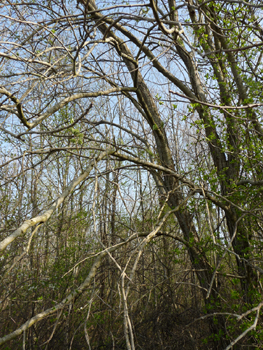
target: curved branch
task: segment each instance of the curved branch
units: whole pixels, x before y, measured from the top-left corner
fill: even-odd
[[[55,312],[64,308],[64,306],[68,304],[88,287],[91,281],[94,277],[98,268],[99,268],[101,260],[106,253],[104,253],[97,257],[91,268],[91,269],[87,277],[83,283],[76,289],[59,303],[55,306],[46,310],[46,311],[40,313],[30,319],[17,329],[13,332],[1,338],[0,339],[0,345],[1,345],[15,338],[21,334],[33,325],[41,320],[46,317],[54,313]]]
[[[220,195],[204,189],[202,187],[198,186],[193,182],[192,181],[187,179],[182,175],[181,175],[170,169],[161,165],[142,160],[138,158],[126,155],[122,153],[116,152],[114,152],[113,156],[117,156],[120,159],[126,160],[140,165],[147,168],[154,169],[158,170],[175,177],[178,181],[180,181],[188,186],[188,187],[201,195],[205,194],[206,198],[210,200],[219,207],[225,211],[229,213],[229,215],[232,215],[230,209],[229,211],[229,206],[220,201],[215,197],[210,194],[211,193],[212,193],[220,198],[225,201],[236,207],[243,212],[244,212],[244,210],[227,199]]]
[[[115,87],[117,88],[112,88],[104,91],[92,92],[83,92],[75,94],[64,99],[56,104],[52,107],[46,112],[37,118],[30,128],[32,129],[33,128],[39,124],[44,120],[62,108],[70,102],[80,99],[85,98],[104,96],[108,95],[112,93],[121,92],[132,91],[136,92],[136,88],[128,87]]]
[[[92,160],[86,170],[78,177],[72,180],[72,181],[69,185],[64,191],[61,196],[57,198],[50,208],[40,215],[31,219],[24,221],[24,223],[10,235],[3,240],[0,244],[0,251],[4,250],[4,249],[18,237],[25,233],[29,228],[37,224],[46,222],[50,218],[53,213],[63,202],[68,195],[73,192],[77,185],[86,179],[97,162],[101,160],[107,156],[114,153],[116,149],[110,149],[110,150],[102,152],[96,159]]]
[[[32,124],[28,122],[24,115],[24,114],[21,103],[20,102],[18,98],[13,95],[15,94],[13,94],[7,90],[3,87],[0,87],[0,94],[4,94],[5,95],[13,101],[16,105],[17,110],[18,114],[18,117],[23,124],[28,128],[29,128],[33,125]]]

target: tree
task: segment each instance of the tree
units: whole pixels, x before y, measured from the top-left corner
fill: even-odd
[[[174,316],[193,301],[183,295],[191,293],[198,302],[192,304],[195,311],[182,322],[187,346],[193,348],[192,339],[203,338],[200,348],[229,349],[239,342],[244,347],[262,347],[261,317],[262,295],[261,279],[262,245],[262,124],[260,114],[262,110],[262,4],[258,1],[152,1],[139,4],[81,0],[76,2],[41,1],[30,4],[3,2],[1,20],[1,113],[2,165],[2,214],[1,244],[3,271],[3,310],[7,310],[15,300],[30,300],[33,312],[15,315],[15,329],[6,319],[6,312],[2,321],[4,332],[0,344],[17,339],[30,349],[37,342],[58,348],[80,343],[82,331],[89,346],[104,346],[134,349],[139,345],[148,346],[138,335],[143,328],[149,339],[157,332],[150,347],[164,347],[173,342]],[[147,296],[156,321],[146,332],[142,320],[152,313],[141,301]],[[54,329],[48,335],[43,330],[44,322],[50,322]],[[32,286],[41,294],[25,289],[26,279],[32,280]],[[53,296],[43,298],[51,284],[56,291]],[[73,313],[82,314],[78,323],[71,331],[70,326],[76,318]],[[124,333],[113,327],[124,319]],[[172,320],[166,325],[161,310],[168,306],[164,313]],[[180,270],[192,272],[191,283],[186,275],[180,275]],[[47,317],[56,313],[58,318],[52,322]],[[30,260],[31,275],[24,269]],[[177,297],[174,291],[177,285],[182,286]],[[59,334],[65,334],[65,343],[59,341]],[[86,292],[90,298],[88,304],[83,300]],[[21,285],[11,285],[15,277]],[[117,312],[119,301],[123,314]],[[110,328],[100,328],[104,321]],[[198,336],[195,324],[200,327]],[[178,348],[183,347],[177,339]]]

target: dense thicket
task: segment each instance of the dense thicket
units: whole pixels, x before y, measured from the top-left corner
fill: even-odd
[[[261,349],[263,345],[262,315],[263,231],[262,199],[263,173],[262,75],[263,35],[261,1],[228,0],[224,1],[176,0],[124,1],[69,0],[63,1],[46,0],[27,2],[3,0],[0,5],[0,140],[1,144],[0,163],[0,273],[0,348],[5,349],[226,349]]]

